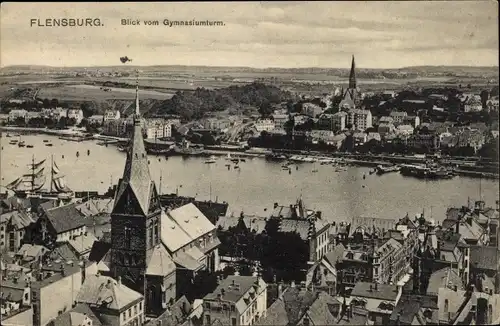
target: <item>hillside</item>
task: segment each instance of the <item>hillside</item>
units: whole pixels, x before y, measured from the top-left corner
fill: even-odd
[[[170,99],[161,102],[157,102],[148,113],[148,115],[166,115],[173,114],[178,115],[187,120],[202,118],[206,114],[210,112],[218,112],[237,107],[248,106],[259,107],[264,104],[275,104],[294,99],[294,97],[290,92],[282,90],[275,86],[267,85],[260,83],[253,83],[242,86],[232,86],[220,89],[210,90],[199,88],[194,91],[179,91]]]

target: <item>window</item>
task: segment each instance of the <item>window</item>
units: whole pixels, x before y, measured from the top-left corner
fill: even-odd
[[[128,309],[128,317],[130,318],[132,314],[130,313],[132,313],[132,309],[130,309],[132,308]]]
[[[237,324],[237,319],[236,318],[232,318],[232,326],[236,326]]]
[[[310,324],[309,325],[309,320],[306,316],[303,321],[303,325],[305,326],[309,326]]]
[[[123,321],[127,320],[126,319],[126,312],[123,312],[122,317]]]
[[[27,293],[25,293],[24,298],[24,299],[26,302],[29,298],[29,294]]]
[[[445,299],[444,304],[444,312],[447,313],[448,313],[448,308],[449,304],[448,299]]]
[[[142,307],[142,302],[140,302],[139,305],[139,309],[141,312],[143,308]]]
[[[206,319],[206,323],[204,323],[208,326],[212,325],[211,324],[211,320],[210,315],[206,315],[205,317]]]
[[[149,246],[152,247],[153,247],[153,229],[151,226],[149,229]]]
[[[131,248],[131,229],[129,227],[125,227],[124,232],[125,244],[126,248]]]
[[[136,308],[138,308],[136,304],[134,307],[134,315],[137,315],[138,311],[138,309]]]
[[[159,243],[159,232],[158,221],[156,221],[154,225],[154,231],[155,239],[155,243]]]

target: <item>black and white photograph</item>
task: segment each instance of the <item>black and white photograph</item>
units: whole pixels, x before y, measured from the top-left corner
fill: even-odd
[[[500,325],[499,80],[498,1],[454,1],[51,2],[2,2],[0,10],[0,324],[4,326],[175,326]]]

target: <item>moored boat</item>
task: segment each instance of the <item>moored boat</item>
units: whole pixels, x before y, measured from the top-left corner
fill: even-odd
[[[207,160],[206,159],[204,163],[207,164],[211,164],[216,163],[216,157],[212,155],[213,156],[210,156]]]
[[[401,168],[397,165],[393,165],[387,166],[378,165],[376,168],[377,172],[377,174],[381,175],[387,173],[394,172],[398,172],[400,169]]]

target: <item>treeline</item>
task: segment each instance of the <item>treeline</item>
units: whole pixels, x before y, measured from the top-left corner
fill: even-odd
[[[290,92],[282,90],[278,87],[261,83],[253,83],[242,86],[231,86],[226,88],[211,90],[203,88],[199,88],[193,91],[179,91],[170,99],[159,103],[152,109],[151,114],[160,115],[178,115],[185,120],[199,119],[204,117],[208,113],[212,112],[223,111],[231,107],[238,106],[249,106],[260,107],[279,103],[293,99],[293,95]]]

